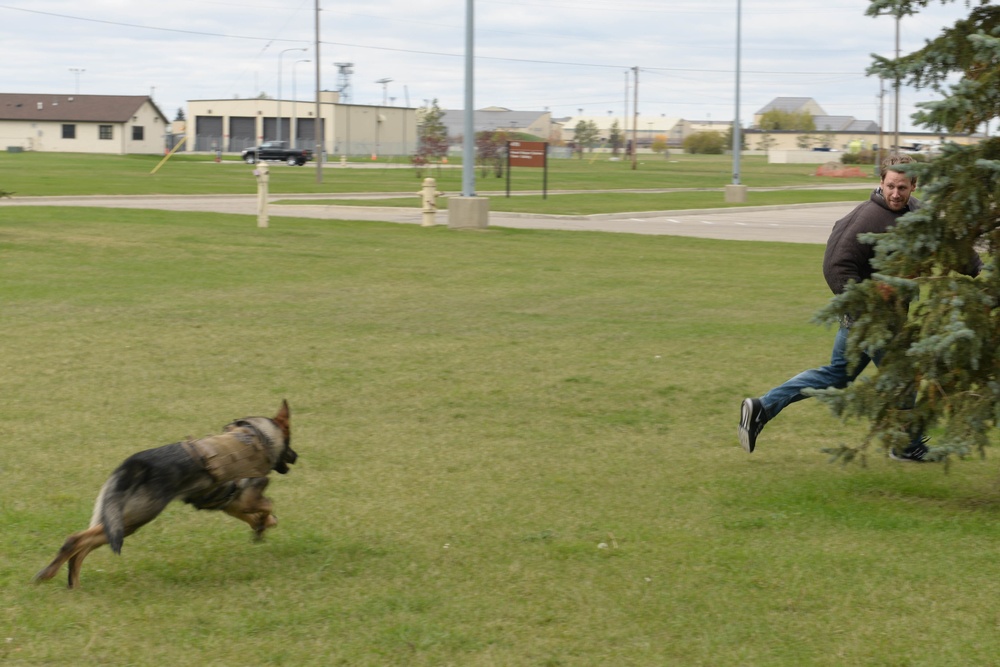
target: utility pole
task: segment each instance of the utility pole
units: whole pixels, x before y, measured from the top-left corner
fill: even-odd
[[[898,155],[900,150],[899,127],[900,101],[900,78],[898,72],[895,78],[895,122],[894,126],[895,138],[895,147],[894,154]],[[900,56],[900,22],[902,14],[901,9],[897,8],[895,18],[896,22],[895,29],[895,58],[898,63]]]
[[[463,158],[462,197],[475,197],[475,141],[474,106],[474,0],[466,0],[465,52],[464,85],[463,134]]]
[[[879,111],[878,147],[876,152],[875,163],[875,171],[878,176],[881,167],[883,146],[883,112],[885,91],[883,78],[879,77],[879,93],[878,97],[879,103],[878,107]]]
[[[293,107],[291,125],[290,129],[291,143],[291,148],[298,148],[298,133],[297,104],[296,81],[297,83],[296,66],[300,63],[308,63],[312,61],[306,59],[296,61],[293,65],[293,79],[292,83],[293,99]]]
[[[634,74],[634,95],[633,110],[632,155],[632,170],[637,170],[637,136],[638,118],[639,114],[638,109],[638,88],[639,66],[632,67]]]
[[[377,84],[381,84],[383,88],[383,99],[382,106],[387,106],[387,84],[394,80],[390,78],[383,78],[376,81]]]
[[[733,185],[740,185],[740,156],[742,144],[740,110],[741,43],[741,0],[737,0],[737,26],[736,49],[735,92],[735,113],[732,136],[733,172]]]
[[[80,75],[87,70],[83,68],[69,68],[69,72],[70,71],[74,73],[76,82],[75,92],[78,96],[80,92]]]
[[[316,164],[316,183],[322,183],[323,165],[323,154],[321,104],[321,68],[320,45],[320,11],[319,0],[314,0],[315,47],[315,106],[314,135],[315,139],[314,160]]]
[[[309,49],[296,47],[283,50],[279,54],[278,83],[277,116],[277,140],[282,141],[282,118],[281,114],[282,80],[282,57],[285,52],[298,51],[306,51]]]
[[[733,174],[732,183],[725,186],[724,191],[724,198],[727,203],[745,203],[747,199],[747,186],[740,184],[740,161],[742,146],[740,103],[741,79],[741,42],[742,4],[741,0],[737,0],[736,27],[735,89],[735,102],[734,117],[732,129],[732,149],[733,163],[732,168]]]
[[[623,145],[627,145],[629,110],[629,94],[630,90],[629,79],[629,72],[627,69],[624,73],[624,113],[622,123],[622,135]]]

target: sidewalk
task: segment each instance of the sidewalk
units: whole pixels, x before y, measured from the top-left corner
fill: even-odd
[[[491,227],[685,236],[717,239],[825,244],[833,224],[865,199],[863,192],[859,190],[857,201],[819,204],[641,212],[579,216],[543,215],[491,212],[488,219]],[[257,195],[143,195],[137,196],[38,197],[0,199],[0,208],[16,206],[75,206],[210,212],[257,216]],[[420,225],[423,217],[419,208],[280,204],[270,203],[269,217],[277,219],[290,217],[319,219],[375,221]],[[447,225],[447,210],[437,212],[437,225]],[[276,195],[271,200],[292,201],[296,196]]]

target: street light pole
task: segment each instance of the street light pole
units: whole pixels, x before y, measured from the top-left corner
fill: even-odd
[[[733,171],[733,185],[740,185],[740,158],[742,143],[740,113],[740,87],[741,65],[741,0],[737,0],[737,26],[736,49],[735,90],[735,114],[732,137]]]
[[[899,131],[900,97],[900,78],[898,73],[895,78],[895,121],[894,125],[895,139],[895,147],[894,154],[898,155],[900,150]],[[895,28],[895,58],[898,63],[900,56],[900,29],[901,11],[897,9],[895,17],[896,21]]]
[[[314,137],[315,141],[314,158],[316,165],[316,181],[319,185],[323,180],[323,155],[324,141],[321,111],[321,53],[320,30],[320,0],[314,0],[314,38],[315,60],[315,106]]]
[[[290,130],[291,148],[297,148],[297,102],[296,83],[297,79],[296,72],[296,66],[300,63],[308,63],[312,61],[308,59],[297,60],[293,65],[293,79],[292,83],[293,95],[293,106],[291,126]]]
[[[278,84],[277,105],[277,140],[282,141],[282,129],[281,106],[282,88],[281,84],[282,80],[282,59],[284,53],[294,51],[306,51],[309,49],[303,48],[291,48],[281,51],[279,54]]]
[[[390,78],[383,78],[376,81],[377,84],[381,84],[383,88],[383,99],[382,106],[387,106],[387,84],[394,80]]]
[[[462,197],[475,197],[475,151],[474,100],[474,0],[466,0],[465,43],[464,72],[463,146]]]
[[[633,92],[634,96],[633,107],[632,150],[632,159],[631,166],[632,170],[637,170],[637,143],[638,137],[637,130],[639,114],[638,107],[638,88],[639,66],[632,67],[634,75],[634,88]]]
[[[69,68],[69,71],[73,72],[75,76],[76,84],[75,91],[77,95],[80,93],[80,74],[86,71],[84,68]]]
[[[724,191],[725,201],[729,203],[745,203],[747,198],[747,186],[741,184],[740,163],[742,146],[741,109],[741,60],[742,4],[741,0],[737,0],[736,27],[735,89],[735,101],[734,118],[732,126],[732,183],[725,186]]]

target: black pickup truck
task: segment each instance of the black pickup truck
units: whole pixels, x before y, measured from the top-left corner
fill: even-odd
[[[280,161],[285,162],[290,166],[301,166],[312,159],[312,151],[308,149],[289,148],[285,141],[270,141],[263,143],[259,146],[246,149],[242,153],[242,160],[248,164],[254,164],[260,161]]]

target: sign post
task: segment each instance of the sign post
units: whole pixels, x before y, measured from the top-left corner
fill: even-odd
[[[547,142],[511,141],[507,141],[507,191],[506,196],[510,198],[510,186],[511,170],[513,166],[543,168],[543,199],[547,199]]]

